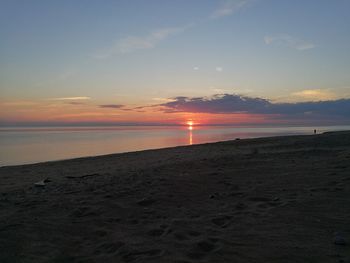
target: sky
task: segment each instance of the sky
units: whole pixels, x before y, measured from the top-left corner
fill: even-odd
[[[67,0],[53,1],[31,0],[0,0],[0,125],[72,124],[184,124],[190,120],[197,124],[280,125],[303,125],[312,123],[329,125],[350,124],[350,0],[139,0]]]

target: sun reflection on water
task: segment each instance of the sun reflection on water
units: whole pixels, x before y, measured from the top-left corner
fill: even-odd
[[[191,121],[187,121],[187,126],[188,124],[187,128],[189,132],[189,145],[192,145],[193,143],[193,121],[189,120]]]
[[[190,130],[189,128],[189,145],[192,145],[193,143],[192,126]]]

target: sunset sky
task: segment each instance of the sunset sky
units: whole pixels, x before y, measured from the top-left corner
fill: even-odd
[[[0,125],[30,124],[95,124],[99,123],[132,124],[183,124],[190,120],[197,124],[290,124],[294,125],[310,123],[325,124],[350,124],[350,0],[169,0],[75,0],[46,1],[38,0],[0,0]]]

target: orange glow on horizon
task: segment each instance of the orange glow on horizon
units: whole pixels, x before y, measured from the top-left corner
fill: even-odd
[[[202,113],[180,112],[168,113],[152,108],[137,109],[127,110],[123,108],[117,109],[102,108],[97,106],[105,102],[85,103],[78,103],[74,104],[61,101],[38,100],[28,101],[0,101],[1,120],[8,122],[31,122],[74,123],[85,123],[83,122],[98,123],[141,123],[147,125],[147,123],[152,123],[164,125],[171,125],[175,124],[183,126],[186,130],[194,130],[199,126],[227,124],[243,125],[247,123],[261,124],[264,123],[281,123],[288,122],[288,120],[282,121],[277,115],[238,113],[227,114],[215,113]]]

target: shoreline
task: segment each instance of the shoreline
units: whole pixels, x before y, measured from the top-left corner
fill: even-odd
[[[238,138],[227,140],[203,143],[188,145],[168,146],[170,147],[156,148],[147,149],[132,151],[128,151],[122,152],[112,153],[97,155],[85,156],[70,158],[59,159],[57,160],[41,161],[30,163],[20,164],[8,165],[0,166],[0,168],[15,167],[25,166],[38,165],[49,163],[64,162],[76,160],[89,159],[100,158],[126,154],[139,153],[151,151],[157,151],[173,149],[178,148],[199,146],[211,144],[216,144],[232,142],[240,140],[241,141],[251,140],[281,138],[285,138],[305,136],[313,136],[316,134],[309,134],[285,135],[267,136],[248,138]],[[341,133],[345,132],[346,133],[350,131],[345,130],[343,131],[329,131],[317,134],[315,135],[319,135],[331,133]]]
[[[104,155],[118,153],[123,153],[142,150],[175,147],[180,145],[185,146],[195,144],[210,143],[222,141],[232,140],[236,138],[254,138],[263,137],[313,134],[314,128],[318,129],[319,133],[337,130],[350,130],[350,126],[342,126],[328,127],[309,127],[307,129],[291,128],[286,129],[282,127],[272,129],[268,128],[233,128],[227,127],[213,130],[209,129],[196,129],[190,132],[185,126],[181,129],[156,131],[146,130],[140,130],[126,135],[126,131],[111,131],[107,130],[91,131],[85,131],[81,134],[74,130],[62,131],[35,131],[14,133],[10,132],[0,134],[1,145],[0,158],[0,167],[32,164],[50,161],[58,161],[76,158]]]
[[[350,140],[350,130],[312,135],[281,136],[234,140],[201,144],[79,158],[15,166],[0,167],[0,249],[0,262],[9,262],[175,262],[337,262],[350,260],[349,245],[334,245],[335,232],[339,232],[346,241],[350,242]],[[44,185],[35,187],[35,182],[44,181]]]

